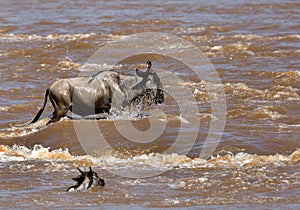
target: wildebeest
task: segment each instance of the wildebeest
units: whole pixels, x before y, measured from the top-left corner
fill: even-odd
[[[67,191],[68,192],[76,192],[85,191],[91,188],[99,186],[105,186],[105,182],[104,179],[100,178],[96,172],[92,171],[91,167],[89,167],[89,171],[84,172],[79,169],[81,168],[77,168],[81,174],[77,177],[73,178],[72,179],[77,182],[77,184],[68,188]]]
[[[134,76],[126,75],[112,71],[103,71],[92,76],[86,77],[80,77],[57,80],[46,90],[44,104],[33,119],[29,124],[34,123],[39,119],[46,105],[48,96],[54,108],[53,115],[47,124],[59,121],[61,117],[65,116],[69,109],[73,113],[84,117],[85,116],[103,113],[108,113],[113,109],[117,110],[130,106],[135,106],[142,103],[149,105],[154,101],[156,103],[162,103],[164,100],[164,92],[162,88],[162,84],[156,72],[151,69],[151,61],[147,61],[148,67],[145,72],[136,69],[136,73]]]

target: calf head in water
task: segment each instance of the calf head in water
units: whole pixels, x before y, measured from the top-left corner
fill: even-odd
[[[78,169],[81,174],[77,177],[73,178],[72,179],[77,182],[77,184],[68,188],[67,191],[68,192],[77,192],[86,191],[90,189],[91,188],[99,186],[105,186],[105,181],[101,178],[100,178],[96,172],[92,171],[91,167],[89,167],[89,171],[84,171],[86,172],[81,171],[79,167]]]

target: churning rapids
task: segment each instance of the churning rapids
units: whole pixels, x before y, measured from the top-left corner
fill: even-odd
[[[300,209],[300,114],[299,110],[300,92],[300,33],[300,4],[296,1],[261,0],[256,2],[242,1],[163,1],[128,1],[74,1],[68,0],[55,2],[43,0],[34,0],[29,5],[27,1],[0,1],[0,183],[0,206],[7,209],[20,208],[73,208],[83,209],[90,208],[132,209],[169,207],[178,208],[229,208]],[[77,77],[86,61],[102,46],[112,41],[125,40],[131,35],[140,32],[159,32],[176,35],[192,43],[201,49],[214,66],[220,77],[226,97],[226,125],[220,142],[209,159],[199,158],[212,120],[217,120],[212,114],[210,98],[205,87],[205,83],[183,64],[169,57],[153,54],[141,54],[127,58],[114,67],[104,63],[94,66],[93,73],[101,69],[113,69],[124,74],[133,75],[135,68],[146,69],[145,61],[150,60],[157,69],[163,69],[180,76],[184,82],[176,84],[169,80],[168,87],[170,91],[182,86],[189,88],[196,102],[187,105],[199,107],[199,113],[186,119],[182,114],[175,99],[166,93],[164,104],[153,105],[139,118],[131,116],[113,117],[96,122],[111,148],[100,147],[94,155],[87,155],[78,140],[73,121],[65,117],[59,122],[44,126],[54,108],[48,103],[41,120],[33,125],[22,127],[17,126],[29,122],[42,104],[45,90],[57,79]],[[151,126],[150,119],[166,122],[165,130],[155,141],[143,144],[129,141],[116,130],[115,123],[130,123],[138,130],[145,131]],[[76,176],[78,167],[88,169],[89,165],[107,182],[104,188],[82,193],[67,193],[66,189],[74,183],[70,178]],[[200,126],[196,141],[188,154],[184,154],[184,145],[178,148],[178,153],[164,152],[173,144],[183,124],[183,134],[187,140],[197,131],[193,121],[199,122]],[[78,120],[87,125],[94,120]],[[138,172],[145,178],[133,178]],[[153,171],[164,172],[148,177]],[[123,171],[128,176],[119,176],[118,171]],[[166,114],[161,116],[159,110]],[[87,134],[86,139],[93,138]]]

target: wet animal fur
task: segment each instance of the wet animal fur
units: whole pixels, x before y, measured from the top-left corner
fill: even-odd
[[[77,192],[86,191],[90,189],[91,188],[98,186],[105,186],[105,182],[104,179],[100,178],[96,172],[92,171],[91,167],[89,167],[89,171],[84,171],[86,172],[81,171],[80,168],[77,168],[81,174],[77,177],[73,178],[72,179],[77,182],[77,184],[72,186],[67,189],[67,192]]]
[[[115,111],[122,110],[128,106],[131,108],[141,102],[143,107],[144,106],[153,102],[157,103],[163,103],[164,99],[164,92],[162,89],[162,84],[156,72],[151,69],[152,64],[149,60],[146,72],[136,69],[136,74],[132,76],[127,75],[123,75],[117,72],[109,71],[104,71],[90,77],[80,77],[65,79],[61,79],[56,81],[46,90],[43,107],[38,112],[29,124],[37,122],[45,108],[48,97],[54,107],[54,111],[51,118],[47,124],[56,122],[66,115],[69,110],[73,113],[80,116],[85,117],[90,115],[110,113],[111,110]]]

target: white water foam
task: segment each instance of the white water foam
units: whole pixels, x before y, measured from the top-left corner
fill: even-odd
[[[96,157],[87,155],[77,156],[70,153],[68,149],[59,149],[51,150],[51,148],[40,145],[36,145],[31,149],[24,146],[14,145],[11,147],[3,145],[0,145],[0,162],[35,160],[45,160],[54,162],[69,161],[96,165],[107,169],[114,168],[126,168],[150,170],[154,169],[165,170],[171,169],[175,167],[184,168],[203,168],[226,167],[246,167],[261,166],[273,164],[278,166],[300,161],[300,149],[297,150],[290,155],[283,155],[279,154],[273,155],[262,155],[250,154],[242,152],[235,155],[229,154],[227,155],[211,157],[208,161],[200,158],[190,158],[185,155],[152,153],[146,154],[135,155],[131,157],[125,157],[119,154],[106,151],[99,156]]]

